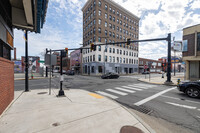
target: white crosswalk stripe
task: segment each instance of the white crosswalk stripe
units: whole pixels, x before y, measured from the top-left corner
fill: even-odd
[[[121,95],[125,96],[126,95],[128,94],[126,93],[115,90],[111,89],[105,89],[108,91]]]
[[[122,86],[123,88],[127,88],[133,90],[141,91],[143,90],[138,88],[127,86]]]
[[[130,90],[118,87],[115,87],[115,89],[116,89],[127,92],[131,93],[135,93],[135,91]]]
[[[140,83],[138,84],[133,84],[137,86],[150,87],[157,87],[157,85],[142,84]]]
[[[129,85],[127,86],[136,87],[142,89],[149,89],[149,87],[145,87],[133,85]]]
[[[117,99],[119,97],[106,93],[107,92],[98,91],[94,91],[97,93],[102,95],[107,96],[114,99]]]

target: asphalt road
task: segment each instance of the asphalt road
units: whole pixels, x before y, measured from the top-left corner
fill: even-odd
[[[177,90],[176,87],[171,86],[147,84],[136,80],[139,78],[144,77],[144,75],[130,76],[122,76],[118,79],[101,79],[98,77],[83,76],[79,76],[75,75],[76,76],[66,76],[63,84],[66,94],[68,89],[82,89],[100,94],[112,99],[124,105],[149,115],[152,116],[163,119],[169,122],[191,130],[192,132],[199,133],[200,131],[200,99],[189,98],[189,97],[182,93]],[[39,80],[30,80],[29,84],[31,89],[44,88],[49,88],[49,79],[41,79]],[[19,91],[24,89],[24,80],[19,81],[15,81],[15,90]],[[52,88],[59,88],[59,78],[52,78]]]

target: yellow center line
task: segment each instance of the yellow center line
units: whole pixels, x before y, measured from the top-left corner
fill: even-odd
[[[94,93],[90,93],[88,94],[98,99],[105,98],[102,96]]]

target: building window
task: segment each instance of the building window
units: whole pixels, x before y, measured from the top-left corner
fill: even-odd
[[[112,17],[113,16],[109,15],[109,18],[112,22]]]
[[[112,48],[109,48],[109,52],[112,53]]]
[[[122,25],[122,21],[120,19],[120,25]]]
[[[90,57],[90,62],[92,62],[92,54]]]
[[[99,10],[99,16],[101,16],[101,10]]]
[[[101,19],[99,19],[99,26],[101,23]]]
[[[96,21],[95,18],[93,21],[93,22],[95,26]]]
[[[113,17],[113,21],[115,22],[115,17]]]
[[[109,35],[111,38],[112,34],[109,30]]]
[[[95,29],[94,27],[93,32],[95,35]]]
[[[105,27],[107,27],[107,22],[105,22]]]
[[[119,11],[117,11],[117,16],[119,16]]]
[[[112,28],[112,24],[109,23],[109,26],[111,30]]]
[[[101,1],[99,1],[99,7],[101,7]]]
[[[115,25],[113,25],[113,30],[115,30]]]
[[[105,30],[105,34],[107,37],[107,30]]]
[[[107,19],[107,13],[105,13],[105,19]]]
[[[107,46],[105,46],[105,52],[107,52]]]
[[[113,48],[113,53],[115,53],[115,48]]]
[[[101,61],[101,55],[98,56],[98,61]]]
[[[105,56],[105,62],[107,62],[107,56]]]
[[[122,63],[122,58],[120,56],[120,63]]]
[[[99,36],[98,38],[98,42],[101,42],[101,38]]]
[[[101,73],[102,73],[102,66],[98,66],[98,72]]]
[[[94,73],[94,66],[92,66],[91,69],[91,73]]]
[[[96,14],[96,11],[94,9],[93,13],[95,17]]]
[[[119,57],[117,57],[117,63],[119,63]]]
[[[124,49],[123,55],[125,55],[125,51],[126,52]]]
[[[101,46],[99,44],[98,49],[100,52],[101,50]]]
[[[113,63],[115,63],[115,57],[113,55]]]
[[[122,50],[120,50],[120,56],[122,54]]]
[[[93,62],[95,62],[95,55],[93,55]]]
[[[119,49],[117,49],[117,54],[119,54]]]
[[[107,39],[105,37],[105,43],[107,43]]]
[[[109,8],[110,12],[112,12],[112,8],[110,6]]]
[[[98,32],[101,33],[101,28],[98,28]]]
[[[113,8],[113,14],[115,14],[115,10]]]
[[[123,58],[123,62],[125,65],[125,58]]]
[[[105,5],[105,10],[107,10],[107,8],[108,8],[106,4]]]
[[[109,56],[109,62],[112,62],[112,58],[113,57]]]
[[[197,36],[197,50],[200,51],[200,33],[198,33]]]
[[[115,38],[115,33],[113,31],[113,38]]]

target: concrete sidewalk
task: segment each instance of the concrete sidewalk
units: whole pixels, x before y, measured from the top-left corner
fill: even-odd
[[[42,90],[31,90],[31,92],[23,92],[13,103],[8,109],[0,118],[0,133],[28,133],[32,132],[37,133],[81,133],[120,133],[120,130],[122,127],[127,125],[136,127],[140,129],[145,133],[153,133],[154,131],[137,116],[127,109],[114,101],[96,94],[81,90],[65,90],[66,97],[56,97],[58,90],[53,90],[53,95],[48,95],[48,90]]]
[[[14,80],[25,80],[25,73],[15,73],[14,76]],[[38,73],[33,73],[33,79],[42,79],[47,77],[41,77],[43,76]],[[31,75],[31,73],[29,73],[29,80],[32,80]]]
[[[175,76],[174,77],[172,73],[171,79],[172,83],[171,84],[167,84],[165,83],[167,79],[167,77],[165,73],[164,77],[163,79],[161,74],[160,77],[151,77],[149,81],[149,73],[146,77],[146,80],[145,78],[141,78],[137,80],[148,83],[157,84],[164,85],[168,85],[177,86],[177,82],[179,78],[181,82],[182,81],[184,80],[184,75],[180,74],[178,74]]]

